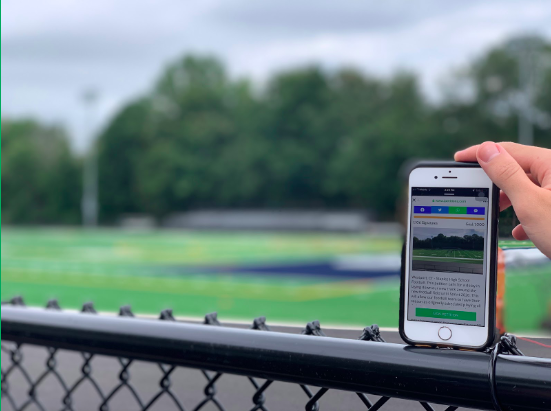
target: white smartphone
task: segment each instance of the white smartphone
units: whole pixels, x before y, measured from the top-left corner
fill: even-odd
[[[407,232],[402,263],[400,314],[400,334],[407,343],[414,345],[451,346],[472,349],[483,349],[492,343],[496,336],[495,313],[497,270],[497,230],[499,210],[499,190],[477,163],[434,162],[418,164],[409,174]]]

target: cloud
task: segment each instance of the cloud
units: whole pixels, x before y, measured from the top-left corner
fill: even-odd
[[[91,87],[99,89],[101,98],[97,117],[99,126],[129,99],[147,91],[166,63],[185,53],[213,54],[222,58],[233,76],[252,76],[261,83],[274,71],[315,62],[329,69],[346,65],[380,75],[388,75],[401,68],[419,72],[425,92],[432,97],[438,94],[438,80],[452,68],[464,64],[487,48],[516,33],[531,32],[551,36],[551,3],[545,0],[514,0],[498,1],[452,0],[444,2],[435,0],[370,2],[356,0],[326,1],[271,1],[219,0],[186,1],[176,0],[98,0],[91,2],[68,0],[33,1],[29,0],[2,1],[2,114],[9,116],[27,115],[67,124],[78,148],[82,149],[86,138],[82,127],[84,112],[78,101],[84,89]]]

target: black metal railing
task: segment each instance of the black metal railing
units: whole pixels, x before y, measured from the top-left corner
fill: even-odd
[[[374,411],[384,407],[393,410],[391,398],[419,401],[426,411],[434,410],[429,403],[444,404],[452,411],[459,407],[494,409],[495,399],[507,410],[551,410],[551,360],[531,357],[508,355],[507,351],[515,351],[513,338],[500,348],[504,353],[495,352],[493,365],[489,353],[415,347],[385,343],[376,326],[367,327],[358,340],[325,337],[318,322],[309,323],[300,335],[270,331],[263,317],[255,319],[250,329],[220,326],[215,313],[207,315],[203,324],[176,322],[170,310],[162,311],[159,320],[135,318],[129,307],[122,307],[118,316],[98,315],[90,303],[84,305],[81,313],[61,311],[56,301],[49,302],[47,309],[24,307],[21,300],[14,299],[11,304],[2,305],[2,401],[16,411],[34,407],[40,409],[98,409],[103,411],[118,409],[117,397],[124,394],[139,410],[166,409],[167,405],[177,410],[226,409],[218,385],[223,374],[246,376],[252,389],[252,410],[268,410],[269,404],[276,405],[280,399],[267,400],[275,381],[297,384],[304,393],[304,402],[293,409],[318,410],[329,390],[341,390],[354,393],[364,408]],[[200,396],[192,403],[186,402],[189,391],[182,383],[175,384],[172,377],[182,367],[200,370],[205,383]],[[135,362],[146,362],[158,368],[159,374],[154,381],[160,387],[142,394],[131,376]],[[104,367],[105,355],[117,363],[117,378],[107,388],[101,371],[95,366]],[[36,358],[31,364],[25,362],[25,355],[36,349],[47,350],[38,370]],[[78,372],[71,376],[65,375],[61,362],[63,355],[72,355],[69,365],[78,364]],[[79,407],[75,403],[84,385],[88,385],[86,406]],[[53,385],[61,392],[54,406],[50,390],[40,388],[46,384]],[[190,381],[197,386],[197,374]]]

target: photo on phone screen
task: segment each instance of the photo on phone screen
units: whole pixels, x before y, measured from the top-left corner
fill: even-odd
[[[489,188],[443,188],[411,187],[412,202],[409,250],[410,259],[408,293],[408,320],[441,323],[448,323],[483,327],[485,323],[487,261],[486,244],[488,240],[488,208]]]

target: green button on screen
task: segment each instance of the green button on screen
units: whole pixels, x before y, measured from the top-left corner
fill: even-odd
[[[467,214],[467,207],[449,207],[449,214]]]
[[[446,319],[460,320],[471,321],[476,321],[476,312],[471,312],[448,310],[441,310],[425,308],[416,308],[416,316],[421,317],[437,318]]]

